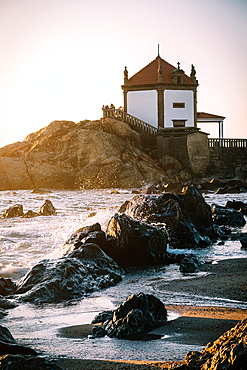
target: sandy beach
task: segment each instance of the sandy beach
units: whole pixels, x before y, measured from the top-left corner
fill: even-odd
[[[247,316],[247,309],[216,307],[183,306],[179,305],[165,305],[169,313],[177,313],[178,317],[174,320],[170,321],[164,326],[154,330],[150,333],[160,334],[168,340],[178,344],[183,343],[206,346],[208,342],[216,340],[221,335]],[[221,261],[216,264],[205,264],[200,270],[209,273],[204,276],[183,280],[176,280],[166,283],[160,282],[155,284],[161,289],[177,292],[177,293],[186,291],[192,294],[247,302],[247,259],[233,259]],[[59,359],[58,363],[63,369],[70,370],[81,370],[86,369],[90,370],[129,369],[174,369],[183,363],[182,361],[170,362],[150,361],[149,362],[141,361],[116,361],[77,359]],[[92,325],[88,324],[61,328],[59,335],[66,337],[75,338],[86,336],[91,332]]]

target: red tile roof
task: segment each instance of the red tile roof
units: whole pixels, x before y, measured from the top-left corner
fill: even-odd
[[[221,119],[225,119],[225,117],[212,114],[203,112],[197,112],[197,119],[215,119],[215,120],[219,119],[223,120]]]
[[[169,84],[173,83],[171,82],[173,75],[172,71],[173,72],[176,68],[158,56],[157,56],[155,60],[154,60],[130,78],[129,79],[126,85],[128,86],[130,85],[153,84],[159,83],[158,82],[158,70],[160,64],[162,69],[163,83],[167,83]],[[185,82],[189,84],[193,84],[193,82],[190,77],[185,74],[183,74]]]

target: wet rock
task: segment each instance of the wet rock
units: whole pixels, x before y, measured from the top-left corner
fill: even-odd
[[[197,184],[199,185],[201,190],[205,191],[206,190],[216,191],[220,188],[224,187],[226,185],[221,180],[215,178],[208,180],[204,179]]]
[[[45,201],[41,207],[39,209],[37,213],[38,216],[43,216],[56,215],[57,213],[55,208],[50,200],[45,200]]]
[[[66,253],[70,253],[70,252],[79,248],[84,244],[87,243],[94,243],[101,247],[102,248],[106,243],[106,238],[105,234],[101,229],[101,227],[99,223],[95,223],[95,224],[81,228],[71,235],[69,239],[64,243],[64,249],[68,248]]]
[[[207,347],[200,352],[196,351],[192,351],[188,353],[185,358],[186,369],[202,370],[206,369],[215,370],[245,370],[247,362],[247,319],[245,319],[240,322],[234,327],[225,333],[212,343],[208,343]]]
[[[125,339],[140,339],[140,334],[145,333],[152,329],[163,325],[167,320],[167,311],[163,303],[158,299],[152,295],[147,294],[139,292],[140,293],[132,295],[115,310],[113,312],[113,316],[110,321],[104,324],[104,328],[108,336]]]
[[[23,216],[23,218],[32,218],[38,216],[37,212],[31,211],[33,210],[28,210]]]
[[[121,266],[125,267],[130,266],[140,266],[153,264],[162,261],[165,255],[167,243],[166,239],[166,235],[163,231],[144,223],[135,220],[124,214],[115,214],[108,223],[106,234],[107,238],[107,243],[102,249]]]
[[[19,295],[19,300],[37,304],[42,303],[55,303],[75,299],[79,299],[96,290],[102,289],[117,284],[121,279],[122,269],[108,256],[102,251],[98,245],[91,243],[82,245],[72,252],[60,258],[52,260],[43,260],[33,267],[29,273],[20,280],[14,293]]]
[[[226,208],[230,208],[240,211],[242,214],[247,215],[247,203],[245,203],[241,201],[237,201],[233,200],[234,201],[227,201],[226,205],[225,206]]]
[[[8,313],[2,308],[0,308],[0,319],[3,319]]]
[[[1,359],[1,370],[62,370],[62,368],[50,359],[36,357],[32,356],[22,355],[18,355],[8,354],[8,355]]]
[[[0,308],[3,309],[8,309],[15,308],[17,305],[17,303],[8,299],[4,297],[0,296]]]
[[[202,264],[202,262],[198,260],[195,256],[185,256],[180,263],[180,271],[184,273],[193,273],[198,272],[200,267]]]
[[[112,320],[113,314],[114,311],[110,310],[111,311],[104,311],[95,316],[91,323],[91,324],[104,323],[107,321],[108,321]]]
[[[213,204],[212,208],[212,212],[213,222],[218,225],[226,225],[232,227],[243,227],[246,223],[246,222],[242,213],[233,209],[228,208]]]
[[[36,351],[29,347],[23,346],[18,344],[11,334],[9,330],[6,327],[0,326],[0,353],[1,355],[6,354],[22,354],[37,355]]]
[[[102,337],[103,337],[107,334],[105,329],[104,328],[104,327],[97,325],[99,326],[94,326],[92,330],[92,332],[89,337],[91,339]]]
[[[0,294],[1,296],[5,296],[9,295],[15,291],[16,289],[16,283],[9,278],[0,278]]]
[[[3,215],[2,218],[6,218],[21,217],[23,216],[23,206],[20,204],[15,204],[15,205],[5,210]]]
[[[242,236],[240,239],[241,246],[243,249],[247,249],[247,233],[243,235]]]
[[[167,225],[169,236],[169,243],[175,248],[190,248],[203,247],[211,244],[216,235],[213,226],[212,216],[210,207],[205,201],[199,190],[195,186],[191,185],[185,188],[182,195],[177,195],[170,193],[163,193],[160,195],[154,195],[148,196],[140,195],[133,198],[126,206],[126,213],[135,219],[144,220],[148,223],[155,223],[153,224],[163,223]]]

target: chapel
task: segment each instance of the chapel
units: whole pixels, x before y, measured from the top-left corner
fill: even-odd
[[[124,94],[124,111],[129,114],[139,118],[157,128],[176,128],[197,129],[197,116],[196,99],[198,82],[196,79],[196,72],[194,66],[192,65],[190,76],[187,76],[181,68],[179,61],[176,68],[164,60],[158,55],[153,61],[130,78],[128,78],[128,72],[126,66],[124,73],[124,84],[122,87]]]

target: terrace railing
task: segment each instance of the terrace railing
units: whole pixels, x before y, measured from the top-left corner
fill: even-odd
[[[120,109],[104,109],[103,112],[103,118],[112,118],[123,121],[127,123],[135,129],[153,135],[157,134],[158,130],[158,129],[147,123],[127,113]]]
[[[228,148],[247,148],[247,139],[231,139],[211,138],[213,139],[208,139],[208,146],[213,148],[217,147]]]

